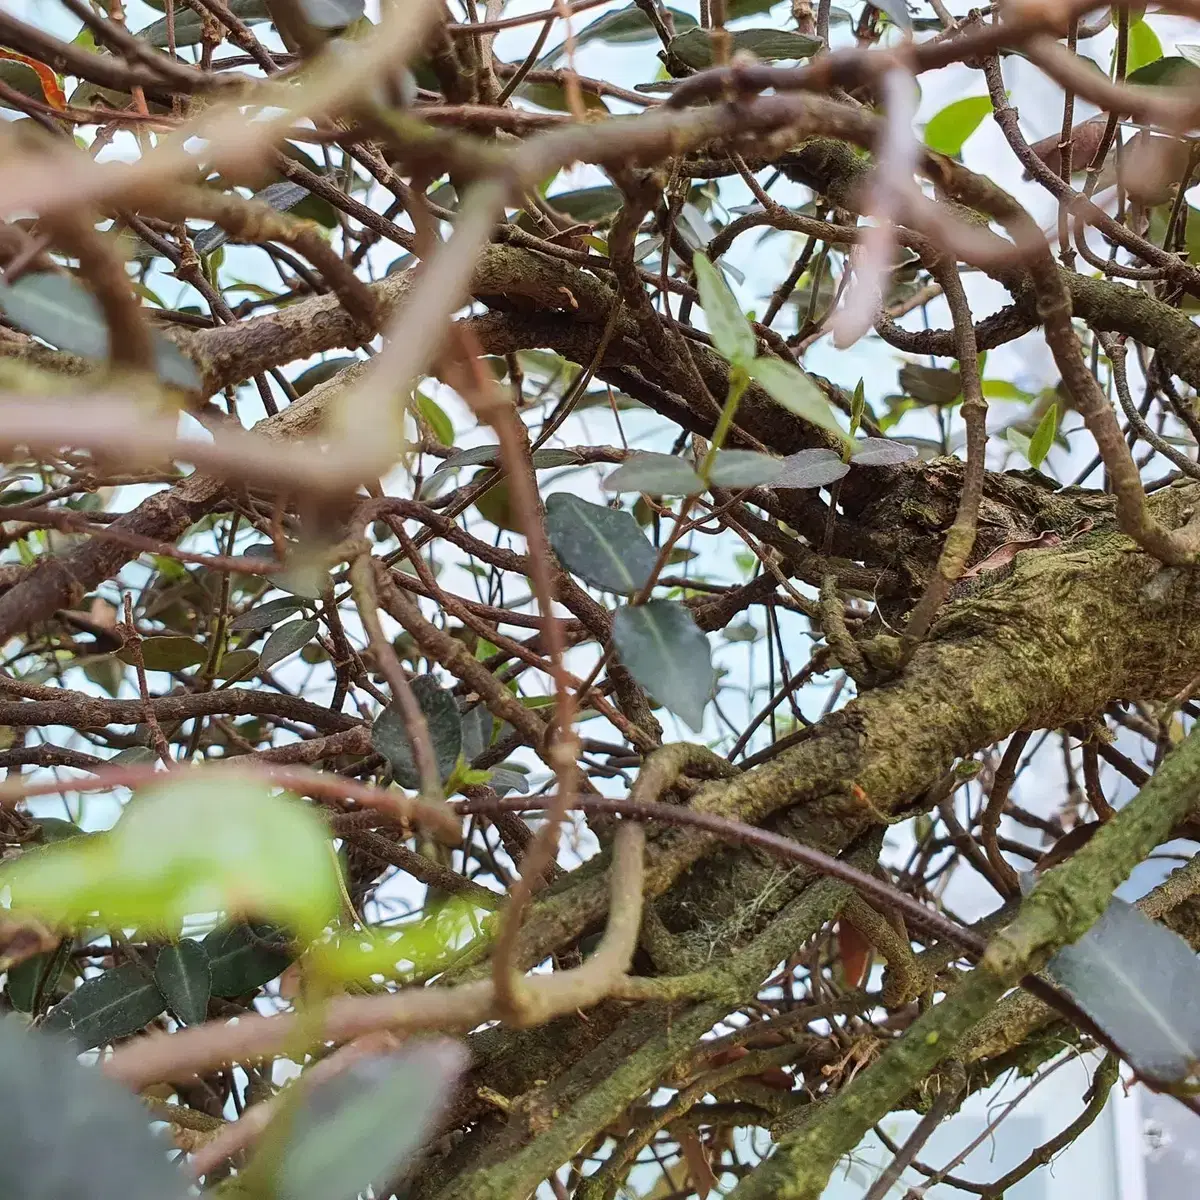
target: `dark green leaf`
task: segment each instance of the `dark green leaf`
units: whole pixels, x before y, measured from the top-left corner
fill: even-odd
[[[22,329],[60,349],[88,358],[105,359],[109,353],[109,333],[100,305],[89,291],[70,275],[57,273],[23,275],[15,284],[0,283],[0,310]],[[187,390],[200,389],[201,379],[195,364],[164,336],[156,332],[153,336],[156,370],[162,382]]]
[[[530,787],[529,781],[523,772],[501,765],[491,769],[489,782],[490,786],[501,796],[510,791],[515,791],[523,795],[528,794]]]
[[[173,1015],[185,1025],[201,1024],[206,1018],[212,983],[212,973],[207,952],[201,943],[189,938],[167,946],[159,952],[154,971],[155,981]]]
[[[722,276],[702,252],[697,251],[693,258],[693,267],[696,277],[696,284],[714,345],[720,354],[731,364],[747,367],[757,354],[757,340],[752,327]]]
[[[167,1146],[150,1134],[145,1110],[128,1090],[105,1077],[98,1069],[79,1065],[75,1048],[63,1040],[22,1028],[20,1018],[0,1019],[0,1076],[6,1083],[0,1090],[0,1195],[13,1200],[180,1200],[189,1193],[182,1175],[167,1162]]]
[[[551,545],[559,558],[567,568],[586,582],[606,590],[628,595],[643,587],[653,571],[657,554],[630,513],[589,503],[570,493],[555,493],[546,500],[546,528]]]
[[[176,47],[181,47],[199,44],[203,38],[203,20],[198,12],[180,4],[174,14],[174,34]],[[228,0],[228,7],[233,14],[248,24],[269,20],[270,16],[265,0]],[[136,37],[152,46],[165,49],[169,43],[167,22],[164,18],[138,30]]]
[[[944,406],[952,404],[958,400],[961,394],[961,380],[958,372],[954,370],[924,366],[917,364],[906,364],[899,370],[899,383],[905,393],[926,404]]]
[[[286,211],[293,208],[311,193],[306,188],[289,180],[282,180],[271,184],[254,194],[252,198],[278,211]],[[193,238],[193,245],[198,252],[206,254],[211,253],[228,242],[230,235],[218,224],[213,224],[195,234]]]
[[[1193,1075],[1200,1057],[1200,964],[1193,949],[1178,935],[1143,915],[1135,906],[1113,899],[1097,923],[1077,942],[1060,950],[1047,962],[1046,973],[1055,986],[1065,992],[1112,1040],[1140,1077],[1158,1083],[1178,1083]]]
[[[764,28],[732,31],[733,52],[748,51],[763,61],[796,60],[811,57],[823,47],[821,39],[797,32]],[[712,32],[697,28],[693,28],[671,40],[668,50],[684,64],[698,70],[710,67],[713,63]]]
[[[638,683],[668,709],[679,716],[696,732],[702,727],[704,709],[712,694],[715,682],[708,639],[682,604],[656,599],[638,607],[623,606],[615,613],[612,640],[619,657]]]
[[[40,827],[43,843],[48,844],[80,836],[86,836],[83,831],[77,824],[61,818],[49,817],[35,818],[35,823]]]
[[[1127,83],[1135,85],[1146,85],[1194,91],[1200,86],[1200,67],[1183,56],[1174,55],[1162,57],[1139,68],[1128,76]]]
[[[482,703],[462,714],[462,756],[469,766],[491,743],[494,724],[494,719],[489,709]]]
[[[139,1031],[164,1012],[167,1004],[154,981],[146,976],[137,964],[126,963],[84,982],[66,998],[49,1010],[42,1027],[67,1033],[81,1050],[91,1049]]]
[[[467,1064],[467,1053],[457,1042],[444,1039],[413,1043],[392,1055],[362,1058],[306,1094],[294,1114],[287,1147],[280,1156],[276,1192],[280,1200],[351,1200],[370,1188],[380,1195],[421,1147],[451,1096],[453,1085]]]
[[[657,37],[657,33],[643,10],[634,3],[609,13],[579,30],[574,39],[576,48],[598,40],[610,44],[631,44],[652,41]],[[565,53],[568,45],[564,42],[546,53],[537,63],[538,68],[552,67]],[[696,18],[691,15],[676,9],[669,9],[677,31],[697,26]]]
[[[715,457],[709,473],[709,481],[712,486],[736,488],[742,488],[773,484],[783,472],[782,460],[758,452],[742,450],[719,450]]]
[[[1040,468],[1054,442],[1058,424],[1058,409],[1056,403],[1051,403],[1038,424],[1030,440],[1027,458],[1033,468]]]
[[[631,456],[603,481],[604,490],[615,492],[641,492],[652,495],[689,495],[702,493],[705,487],[704,482],[690,464],[675,456],[656,453],[638,453]]]
[[[233,998],[252,992],[278,976],[289,966],[293,959],[288,938],[278,928],[261,924],[249,925],[240,923],[216,928],[203,939],[202,946],[206,952],[210,966],[212,994],[224,998]]]
[[[258,652],[247,649],[227,651],[222,655],[215,672],[215,679],[228,679],[241,678],[258,664]]]
[[[965,142],[992,111],[991,99],[987,96],[964,97],[954,101],[938,112],[925,126],[924,141],[931,149],[953,157],[958,156]]]
[[[776,488],[815,488],[826,487],[844,476],[851,469],[835,452],[822,448],[801,450],[782,459],[782,472],[772,485]]]
[[[360,361],[353,356],[337,356],[308,367],[290,382],[299,396],[305,395],[318,385],[327,382],[348,367]]]
[[[763,357],[754,360],[748,367],[749,373],[771,396],[775,401],[802,419],[835,432],[841,437],[845,436],[825,395],[813,380],[795,364],[776,357]]]
[[[851,455],[851,461],[855,466],[872,467],[896,465],[917,457],[917,452],[913,447],[900,442],[882,438],[869,437],[855,442]]]
[[[319,628],[319,622],[314,619],[293,621],[279,627],[269,636],[260,653],[259,668],[264,671],[286,658],[300,649],[315,637]]]
[[[609,184],[564,192],[547,197],[547,203],[560,212],[579,222],[600,223],[615,215],[623,204],[623,195],[619,189]]]
[[[40,993],[44,997],[52,993],[62,973],[64,961],[60,953],[47,952],[35,955],[8,969],[7,974],[7,994],[12,1007],[19,1012],[32,1013]]]
[[[194,639],[180,636],[156,636],[145,639],[141,644],[143,662],[147,670],[180,671],[204,662],[208,653],[205,647]],[[130,649],[126,647],[117,654],[125,663],[133,663],[134,657]]]
[[[411,686],[418,705],[425,716],[441,781],[445,781],[454,770],[462,745],[462,720],[451,692],[441,688],[432,676],[420,676],[412,680]],[[420,786],[420,777],[415,764],[406,725],[397,706],[393,704],[378,714],[372,729],[372,744],[391,764],[393,776],[400,786],[415,789]]]
[[[286,617],[301,609],[302,602],[292,597],[281,597],[261,604],[233,618],[228,626],[231,631],[260,631],[270,628]]]

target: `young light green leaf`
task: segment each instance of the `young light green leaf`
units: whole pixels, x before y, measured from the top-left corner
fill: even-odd
[[[615,492],[640,492],[651,495],[692,495],[704,492],[704,482],[689,463],[672,455],[646,452],[632,455],[603,481],[604,490]]]
[[[755,451],[735,450],[719,450],[709,471],[709,482],[712,486],[736,488],[756,487],[775,483],[783,472],[782,460]]]
[[[704,709],[712,695],[715,682],[709,642],[686,608],[673,601],[655,600],[636,607],[624,606],[617,611],[613,624],[612,641],[620,659],[641,686],[668,709],[679,716],[696,732],[703,724]]]
[[[1163,57],[1163,49],[1157,34],[1143,18],[1131,23],[1128,30],[1128,44],[1126,62],[1126,74],[1130,75]],[[1116,51],[1114,47],[1114,60]]]
[[[1058,951],[1047,963],[1046,974],[1057,988],[1065,992],[1112,1040],[1140,1077],[1155,1083],[1181,1083],[1193,1076],[1200,1060],[1200,1007],[1194,1000],[1200,993],[1200,962],[1193,950],[1179,935],[1143,915],[1137,907],[1114,898],[1098,921],[1079,941]]]
[[[1058,424],[1058,412],[1057,403],[1051,403],[1038,424],[1030,440],[1027,455],[1030,464],[1035,468],[1040,468],[1054,442]]]
[[[412,680],[411,687],[418,705],[425,717],[442,783],[449,778],[457,762],[462,745],[462,719],[451,693],[440,687],[433,677],[426,675]],[[398,707],[393,704],[380,713],[372,726],[372,744],[390,763],[395,781],[403,788],[419,789],[421,781],[412,753],[412,747],[405,723]]]
[[[418,392],[416,396],[418,410],[441,443],[448,446],[453,444],[455,433],[452,421],[439,404],[423,393]]]
[[[180,1200],[189,1193],[183,1177],[167,1160],[167,1145],[150,1134],[146,1111],[130,1092],[92,1067],[77,1062],[77,1048],[60,1038],[22,1028],[19,1017],[0,1018],[0,1103],[0,1195],[23,1200],[63,1200],[64,1196],[90,1200]]]
[[[109,333],[101,308],[95,297],[72,276],[58,273],[27,274],[11,285],[0,281],[0,310],[22,329],[58,348],[88,358],[103,359],[109,356]],[[201,386],[200,374],[194,363],[183,355],[177,346],[157,331],[153,336],[156,371],[163,382],[185,390],[198,390]]]
[[[865,410],[865,393],[864,380],[861,376],[852,395],[849,435],[853,439],[861,425]]]
[[[855,442],[851,454],[851,461],[855,466],[872,467],[897,465],[914,458],[918,455],[915,448],[902,442],[881,438],[869,437]]]
[[[845,436],[825,395],[812,379],[796,365],[775,357],[763,357],[754,360],[747,369],[753,378],[783,407],[802,419],[836,433],[840,438]]]
[[[1010,427],[1005,430],[1005,440],[1024,457],[1028,459],[1030,454],[1030,438],[1014,427]]]
[[[166,1002],[155,982],[136,963],[125,963],[83,983],[71,994],[48,1011],[42,1029],[66,1033],[81,1050],[92,1049],[139,1031],[165,1011]]]
[[[314,619],[292,621],[279,627],[268,638],[261,651],[259,665],[260,670],[266,670],[299,650],[316,636],[320,623]]]
[[[212,973],[208,955],[202,944],[193,939],[187,938],[163,948],[159,953],[154,968],[155,982],[173,1015],[185,1025],[201,1024],[206,1018],[212,983]]]
[[[288,1127],[288,1145],[279,1156],[277,1194],[280,1200],[352,1200],[370,1188],[382,1195],[432,1132],[468,1059],[465,1049],[458,1042],[444,1039],[412,1043],[392,1055],[360,1059],[304,1096]]]
[[[250,993],[281,974],[293,960],[288,939],[279,929],[270,926],[239,923],[217,927],[203,939],[202,945],[209,963],[212,994],[224,998],[233,998]]]
[[[757,340],[752,327],[720,273],[700,250],[693,256],[693,267],[702,305],[716,350],[731,364],[747,367],[757,354]]]
[[[555,493],[546,500],[546,533],[557,556],[567,568],[586,582],[609,591],[630,595],[645,585],[656,563],[657,553],[629,512],[592,504],[570,493]]]
[[[825,448],[814,448],[799,451],[782,459],[782,472],[774,482],[772,487],[802,489],[826,487],[845,476],[851,468],[839,455]]]
[[[939,111],[926,125],[924,135],[925,144],[933,150],[955,158],[959,155],[964,144],[993,109],[989,96],[964,97],[954,101]]]

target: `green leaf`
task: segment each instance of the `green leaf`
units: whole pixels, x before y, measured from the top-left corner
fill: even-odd
[[[517,90],[517,95],[522,99],[541,108],[564,113],[570,112],[570,95],[565,84],[556,82],[523,83]],[[581,94],[584,110],[608,114],[610,110],[601,97],[592,92],[585,91]]]
[[[494,719],[490,711],[484,704],[480,703],[462,714],[462,740],[461,753],[465,762],[469,765],[490,746],[494,729]]]
[[[264,645],[260,654],[259,669],[264,671],[299,650],[316,636],[320,623],[314,619],[293,621],[281,626],[270,635]]]
[[[84,924],[96,912],[104,925],[175,929],[189,915],[219,911],[254,914],[278,920],[306,936],[316,936],[337,911],[340,896],[325,823],[302,801],[274,794],[269,784],[225,771],[190,770],[176,773],[137,792],[111,833],[67,841],[27,852],[0,873],[0,881],[11,888],[13,909],[32,911],[65,926]]]
[[[711,486],[738,488],[755,487],[774,483],[782,473],[783,465],[780,459],[754,451],[738,450],[719,450],[707,475]]]
[[[813,380],[795,364],[776,357],[764,357],[753,360],[747,368],[750,375],[783,407],[802,419],[836,433],[840,438],[845,436],[825,395]]]
[[[452,421],[442,408],[434,400],[422,393],[418,392],[416,397],[418,410],[442,445],[453,445],[455,433]]]
[[[1200,86],[1200,66],[1179,55],[1163,56],[1141,67],[1129,74],[1127,83],[1135,85],[1164,87],[1194,91]]]
[[[1007,400],[1027,402],[1033,398],[1032,394],[1021,389],[1010,381],[1002,379],[984,379],[981,386],[984,397],[988,399]]]
[[[845,476],[851,468],[839,455],[825,448],[814,448],[799,451],[782,459],[782,472],[772,485],[776,488],[794,488],[801,489],[826,487]]]
[[[243,678],[258,663],[258,652],[247,649],[241,649],[232,651],[226,651],[221,657],[216,669],[214,677],[218,679],[228,679]]]
[[[608,44],[633,44],[656,40],[657,33],[643,10],[634,3],[626,7],[608,13],[579,30],[574,39],[576,49],[593,41],[602,41]],[[552,67],[566,52],[568,43],[564,42],[543,55],[536,65],[540,68]],[[695,27],[697,22],[694,16],[677,9],[669,9],[677,30]]]
[[[0,310],[20,328],[58,348],[87,358],[104,359],[109,358],[109,333],[101,308],[95,297],[72,276],[60,273],[25,274],[13,285],[0,281]],[[176,345],[159,332],[152,334],[157,374],[164,383],[186,390],[198,390],[203,382],[195,364],[183,355]]]
[[[560,212],[578,221],[599,224],[607,221],[619,211],[624,201],[623,193],[616,186],[602,185],[559,193],[547,197],[547,203]]]
[[[851,461],[855,466],[872,467],[897,465],[917,457],[917,452],[914,447],[901,442],[882,438],[869,437],[855,442],[851,454]]]
[[[1031,439],[1014,427],[1010,427],[1005,430],[1005,440],[1015,449],[1021,454],[1028,459],[1030,454],[1030,443]]]
[[[167,1145],[150,1134],[146,1111],[127,1089],[106,1078],[96,1067],[79,1065],[76,1049],[62,1039],[22,1028],[20,1018],[0,1018],[0,1076],[6,1083],[0,1090],[0,1196],[23,1200],[180,1200],[189,1193],[183,1176],[167,1161]]]
[[[1031,466],[1039,469],[1053,444],[1057,432],[1058,420],[1058,409],[1056,403],[1052,403],[1046,411],[1030,439],[1027,456]]]
[[[209,962],[212,994],[224,998],[233,998],[253,992],[282,973],[293,960],[289,941],[279,929],[268,925],[239,923],[219,927],[208,934],[201,943]]]
[[[159,952],[154,971],[155,982],[173,1015],[185,1025],[201,1024],[206,1018],[212,982],[212,972],[207,952],[202,944],[193,939],[183,939],[177,943],[167,946]]]
[[[203,22],[199,13],[181,4],[174,14],[174,34],[176,46],[181,47],[199,44],[203,38]],[[233,14],[248,24],[270,20],[270,14],[265,0],[228,0],[228,7]],[[152,47],[163,48],[168,46],[168,22],[164,18],[140,29],[135,36]]]
[[[147,670],[180,671],[203,663],[208,655],[206,648],[194,639],[181,636],[156,636],[145,639],[141,644],[141,651],[144,664]],[[118,652],[118,657],[127,664],[134,663],[134,654],[128,646]]]
[[[289,211],[311,194],[306,187],[288,180],[281,180],[270,184],[252,195],[252,199],[265,204],[277,211]],[[193,238],[194,248],[200,253],[209,254],[227,243],[230,236],[219,224],[213,224],[197,232]]]
[[[731,364],[747,367],[757,354],[757,339],[749,322],[722,276],[702,252],[697,251],[692,258],[697,287],[714,344],[719,353]]]
[[[336,356],[313,365],[299,374],[291,383],[298,396],[305,395],[318,385],[324,383],[333,378],[343,370],[361,360],[353,356]]]
[[[502,764],[490,770],[489,784],[501,797],[510,791],[516,791],[523,795],[528,794],[530,790],[530,784],[525,774],[511,766]]]
[[[925,127],[924,141],[931,149],[952,157],[957,157],[966,141],[993,110],[989,96],[977,96],[959,99],[949,104],[932,117]]]
[[[645,452],[632,455],[603,481],[603,489],[614,492],[640,492],[652,495],[692,495],[704,492],[705,483],[686,461],[671,455]]]
[[[961,380],[958,371],[915,364],[905,364],[898,372],[899,384],[905,393],[926,404],[942,407],[954,404],[961,396]]]
[[[52,995],[62,974],[65,963],[64,952],[69,950],[70,943],[66,942],[58,952],[47,952],[35,955],[8,969],[7,974],[7,996],[15,1011],[32,1014],[39,999]]]
[[[764,61],[808,59],[824,47],[820,39],[794,31],[761,28],[732,31],[732,52],[747,51]],[[712,32],[699,28],[693,28],[671,40],[668,51],[681,62],[697,70],[706,69],[713,64]]]
[[[657,559],[656,551],[642,532],[632,514],[587,502],[570,493],[555,493],[546,500],[546,526],[548,538],[556,554],[567,568],[586,582],[602,589],[629,595],[641,589],[650,577]]]
[[[1129,25],[1126,64],[1127,77],[1131,76],[1139,70],[1163,58],[1163,50],[1159,38],[1143,17]]]
[[[713,692],[715,680],[708,640],[683,605],[667,600],[654,600],[638,607],[622,606],[614,616],[612,641],[621,661],[641,685],[669,710],[682,718],[697,733],[702,726],[704,709]]]
[[[152,978],[148,978],[137,964],[126,963],[84,982],[71,994],[48,1011],[42,1027],[46,1030],[64,1032],[83,1050],[91,1049],[139,1031],[165,1011],[166,1002]]]
[[[849,435],[853,439],[861,425],[865,410],[865,395],[864,380],[860,377],[852,396]]]
[[[411,687],[419,708],[425,716],[441,782],[449,778],[457,762],[462,745],[462,719],[451,693],[440,687],[433,677],[426,675],[412,679]],[[405,722],[397,706],[393,704],[380,713],[372,726],[372,745],[390,762],[394,779],[402,788],[417,789],[421,784]]]
[[[229,629],[236,632],[253,631],[260,631],[270,628],[286,617],[302,609],[302,602],[292,597],[281,597],[261,604],[234,617],[229,624]]]
[[[1136,907],[1114,898],[1097,922],[1079,941],[1058,951],[1047,963],[1046,973],[1055,986],[1066,993],[1111,1039],[1140,1077],[1154,1083],[1181,1083],[1193,1076],[1200,1056],[1200,1008],[1193,1001],[1200,992],[1200,964],[1194,951],[1180,936],[1142,914]]]
[[[378,1196],[410,1161],[434,1129],[453,1092],[454,1084],[468,1063],[465,1048],[448,1039],[412,1043],[395,1054],[360,1059],[304,1096],[291,1120],[287,1148],[278,1156],[278,1200],[352,1200],[371,1187]]]

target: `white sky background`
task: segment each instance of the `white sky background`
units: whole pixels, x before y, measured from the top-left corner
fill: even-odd
[[[872,334],[848,351],[835,351],[826,339],[811,347],[803,364],[849,388],[862,375],[868,400],[877,403],[897,389],[897,372],[905,358]],[[969,139],[961,156],[968,167],[990,177],[1018,198],[1053,237],[1056,206],[1044,189],[1021,180],[1021,168],[994,121],[988,118]],[[1012,55],[1004,60],[1005,83],[1030,143],[1057,132],[1061,125],[1061,91],[1025,60]],[[779,235],[757,250],[754,230],[736,243],[727,258],[745,273],[745,284],[734,287],[745,308],[761,312],[766,299],[789,269],[798,243]],[[1059,377],[1039,332],[988,353],[986,376],[1009,379],[1030,394],[1056,383]],[[579,71],[629,86],[654,79],[658,65],[654,43],[627,46],[588,45],[577,57]],[[954,99],[987,93],[981,72],[957,65],[920,76],[921,98],[915,135],[919,136],[925,122]],[[1017,801],[1036,811],[1048,812],[1062,795],[1064,775],[1057,740],[1052,740],[1013,790]],[[995,896],[967,867],[953,878],[945,898],[956,914],[969,920],[995,907]],[[716,661],[731,672],[727,681],[743,688],[766,679],[766,646],[761,638],[749,656],[743,647],[715,652]],[[665,450],[673,439],[676,428],[649,412],[623,413],[623,426],[632,446]],[[63,36],[71,37],[78,23],[51,0],[0,0],[12,11]],[[569,419],[556,444],[617,441],[612,421],[606,412],[594,409]],[[731,541],[700,538],[694,545],[702,554],[690,567],[715,579],[736,580]],[[1045,469],[1068,482],[1095,454],[1090,437],[1075,431],[1069,453],[1055,447]],[[229,248],[227,261],[241,278],[275,287],[279,280],[261,252]],[[978,319],[1008,302],[1007,293],[997,284],[972,273],[964,279]],[[1200,42],[1197,24],[1151,14],[1148,19],[1169,54],[1176,41]],[[438,396],[455,420],[459,446],[495,441],[489,429],[472,429],[470,416],[442,390]],[[519,62],[530,45],[537,26],[499,34],[495,51],[503,59]],[[599,471],[565,473],[557,486],[599,500]],[[607,182],[595,168],[579,167],[561,177],[551,192]],[[1116,34],[1110,29],[1080,46],[1107,70]],[[1124,891],[1135,896],[1154,884],[1170,867],[1152,863],[1141,867]],[[786,2],[771,11],[734,24],[733,28],[769,25],[792,28]],[[162,15],[139,0],[128,0],[129,27],[137,29]],[[932,418],[921,412],[905,419],[898,432],[936,437]],[[1019,406],[993,403],[988,425],[994,432],[1023,413]],[[722,185],[722,202],[729,208],[753,200],[740,179]],[[989,466],[1025,467],[1024,461],[1007,461],[1008,450],[1001,435],[989,443]],[[810,640],[795,621],[796,645],[788,654],[793,671],[808,656]],[[722,703],[734,721],[760,707],[765,697],[758,693],[741,708],[732,696]],[[403,251],[385,244],[372,251],[371,260],[378,275]],[[449,570],[442,578],[454,590],[472,596],[474,587],[464,572]],[[116,814],[111,807],[92,799],[89,824],[107,825]],[[801,706],[810,718],[818,714],[824,696],[819,686],[804,693]],[[509,0],[504,16],[543,9],[546,0]],[[928,321],[937,328],[950,325],[943,301],[937,299],[928,306]],[[805,190],[784,181],[773,191],[777,199],[803,201]],[[912,842],[907,826],[889,831],[889,842],[900,853]],[[164,276],[162,297],[174,304],[188,289]],[[1119,803],[1131,790],[1106,771],[1105,782]],[[669,740],[694,736],[679,722],[664,718]],[[710,707],[703,738],[711,742],[723,732]],[[253,389],[243,389],[240,401],[249,416],[259,413]],[[584,727],[584,734],[619,741],[597,721]],[[576,30],[599,18],[607,9],[595,9],[576,18]],[[847,25],[834,28],[834,43],[852,44]],[[697,15],[697,0],[672,0],[672,6]],[[421,889],[397,888],[394,899],[416,900]],[[304,673],[281,671],[279,676],[293,686],[306,679]],[[775,325],[787,333],[796,317],[785,310]],[[1077,100],[1076,122],[1095,114],[1092,107]],[[922,315],[915,311],[904,320],[912,328],[921,328]],[[119,138],[106,155],[126,154]],[[747,615],[762,629],[762,610]],[[1154,463],[1147,474],[1162,474],[1162,462]],[[138,499],[127,492],[120,508]],[[1072,418],[1065,424],[1069,433],[1079,423]],[[951,10],[962,14],[967,6],[959,2]],[[1136,388],[1136,363],[1129,363]],[[1029,830],[1016,833],[1029,842]]]

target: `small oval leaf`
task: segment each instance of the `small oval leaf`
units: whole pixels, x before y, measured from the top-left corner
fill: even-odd
[[[959,155],[965,142],[992,111],[991,99],[987,96],[964,97],[951,103],[937,113],[926,125],[924,136],[926,145],[938,152],[954,157]]]
[[[261,604],[234,617],[229,624],[229,630],[237,632],[260,631],[270,628],[288,616],[302,609],[302,602],[292,597],[281,597]]]
[[[629,595],[643,587],[651,575],[657,559],[656,551],[641,531],[632,514],[587,502],[570,493],[555,493],[546,500],[546,521],[547,535],[556,554],[567,568],[586,582],[603,589]]]
[[[709,481],[711,485],[720,487],[743,488],[774,484],[782,473],[783,467],[781,460],[755,451],[739,450],[721,450],[716,455],[709,473]]]
[[[851,468],[836,453],[823,447],[799,451],[782,459],[782,472],[772,485],[776,488],[791,488],[802,489],[826,487],[845,476]]]
[[[41,1028],[67,1033],[82,1051],[92,1049],[141,1030],[165,1010],[166,1002],[154,981],[136,964],[125,963],[83,983],[67,997],[48,1011]]]
[[[645,452],[632,455],[603,481],[604,490],[615,492],[641,492],[652,495],[690,495],[702,493],[705,487],[703,480],[687,462],[672,455]]]
[[[454,770],[462,745],[462,719],[452,694],[439,686],[434,677],[425,675],[412,680],[411,687],[418,705],[425,716],[441,780],[445,781]],[[372,744],[391,764],[394,779],[401,787],[416,789],[421,785],[420,776],[415,764],[406,725],[397,706],[393,704],[380,713],[372,726]]]
[[[156,636],[142,640],[140,649],[146,670],[179,671],[201,664],[207,659],[208,653],[205,647],[194,639],[181,636]],[[127,646],[118,653],[118,658],[127,663],[133,663],[135,658]]]
[[[173,1015],[184,1025],[200,1024],[206,1019],[209,999],[211,994],[212,973],[207,952],[202,944],[193,939],[183,939],[176,944],[169,945],[161,950],[156,961],[154,973],[155,981]]]
[[[202,942],[210,967],[211,994],[224,998],[233,998],[252,992],[280,975],[293,960],[289,941],[279,929],[268,925],[239,923],[219,927],[208,934]]]
[[[268,638],[261,651],[259,661],[259,669],[264,671],[299,650],[316,636],[319,628],[319,622],[314,619],[292,621],[279,627]]]
[[[749,373],[780,405],[802,419],[836,433],[840,437],[845,437],[828,400],[816,383],[795,364],[776,357],[763,357],[754,360],[748,367]]]
[[[882,438],[869,437],[856,442],[851,455],[851,460],[855,466],[867,467],[890,466],[899,464],[917,457],[917,452],[914,447],[900,442]]]

